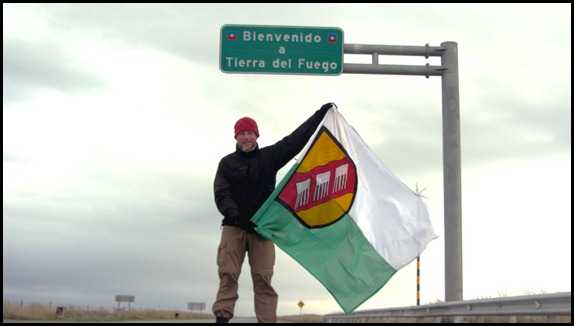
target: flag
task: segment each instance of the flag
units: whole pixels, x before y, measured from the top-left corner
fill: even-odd
[[[234,31],[229,31],[227,34],[227,39],[230,40],[236,40],[237,36],[237,33]]]
[[[257,225],[256,230],[260,235],[271,240],[315,277],[331,294],[346,314],[350,313],[380,290],[397,271],[415,259],[436,236],[431,223],[427,207],[417,195],[400,181],[375,155],[333,105],[293,165],[272,194],[251,220]]]

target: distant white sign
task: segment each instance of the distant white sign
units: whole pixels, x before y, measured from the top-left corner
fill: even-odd
[[[133,295],[115,295],[115,301],[118,302],[134,302],[135,300],[135,296]]]
[[[188,310],[193,311],[204,311],[206,306],[205,302],[188,302]]]

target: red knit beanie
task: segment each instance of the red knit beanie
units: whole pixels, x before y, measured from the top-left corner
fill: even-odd
[[[250,131],[254,132],[257,137],[259,137],[259,133],[257,123],[252,119],[248,117],[243,117],[237,121],[234,127],[235,131],[235,139],[239,133],[245,131]]]

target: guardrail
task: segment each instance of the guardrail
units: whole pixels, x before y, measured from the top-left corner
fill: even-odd
[[[571,316],[571,292],[563,293],[531,295],[490,299],[467,300],[426,305],[358,311],[348,314],[328,314],[324,316],[324,323],[362,323],[411,322],[473,322],[484,323],[486,317],[501,316],[509,323],[518,321],[517,316],[540,316],[545,318],[545,322],[557,322],[557,316]]]

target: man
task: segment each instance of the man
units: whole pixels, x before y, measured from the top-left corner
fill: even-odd
[[[223,216],[221,238],[217,255],[218,272],[220,281],[216,299],[212,307],[217,323],[227,323],[234,315],[234,310],[238,295],[238,281],[244,259],[247,252],[253,284],[255,311],[258,323],[277,323],[276,315],[278,296],[271,283],[275,261],[275,247],[273,242],[260,236],[254,229],[256,227],[250,220],[275,189],[277,172],[301,151],[323,119],[327,112],[334,104],[328,102],[290,134],[274,144],[260,149],[257,142],[259,135],[257,123],[252,118],[246,117],[239,119],[234,126],[236,145],[236,151],[222,158],[219,163],[214,183],[215,204]]]

